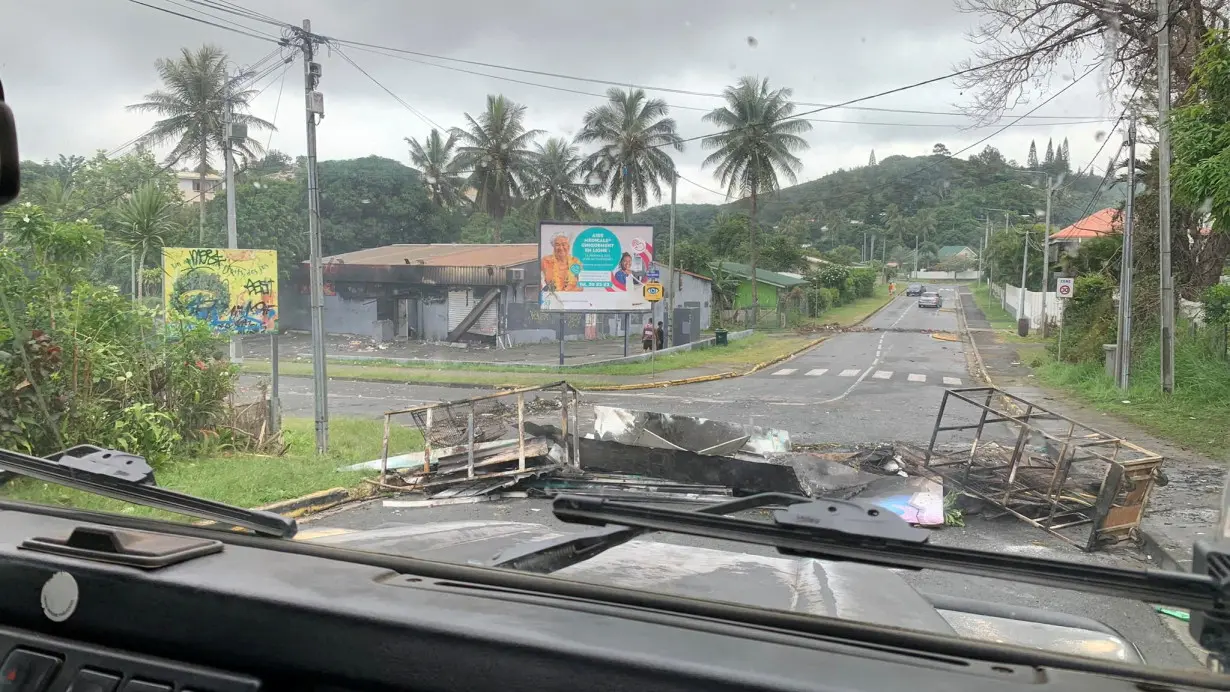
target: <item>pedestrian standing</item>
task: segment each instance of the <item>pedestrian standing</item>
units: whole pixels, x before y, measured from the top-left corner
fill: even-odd
[[[665,346],[665,339],[664,324],[662,320],[657,323],[656,335],[657,345],[657,350],[663,350]]]
[[[655,331],[652,318],[651,316],[644,326],[642,332],[642,339],[643,351],[648,352],[652,350],[655,339]]]

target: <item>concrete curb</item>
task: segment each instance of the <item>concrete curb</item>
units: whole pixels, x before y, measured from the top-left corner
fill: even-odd
[[[339,487],[331,489],[315,492],[296,498],[277,502],[254,508],[256,510],[270,512],[293,518],[327,509],[350,499],[352,493],[346,488]]]
[[[1162,569],[1173,571],[1185,572],[1190,571],[1180,559],[1170,553],[1156,537],[1142,527],[1137,533],[1137,546],[1151,561]],[[969,331],[962,303],[962,309],[958,311],[960,329],[965,341],[970,345],[980,374],[984,381],[992,387],[996,386],[985,367],[985,365],[973,336]],[[1018,415],[1023,411],[1011,401],[1005,401],[1006,405]]]

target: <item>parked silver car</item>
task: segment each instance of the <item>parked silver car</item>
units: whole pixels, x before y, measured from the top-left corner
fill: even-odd
[[[942,307],[942,299],[938,292],[925,292],[919,297],[918,306],[921,307],[931,307],[938,308]]]

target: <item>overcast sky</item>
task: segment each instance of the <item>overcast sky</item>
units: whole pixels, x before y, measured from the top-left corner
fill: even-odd
[[[623,0],[606,6],[572,0],[413,0],[235,0],[234,4],[295,24],[310,18],[315,33],[428,54],[599,80],[714,94],[744,74],[768,77],[772,85],[792,87],[797,102],[840,102],[945,74],[972,51],[963,34],[977,19],[954,11],[951,0]],[[124,110],[158,85],[153,61],[208,42],[223,47],[237,64],[253,64],[275,48],[274,44],[121,0],[59,0],[6,3],[0,28],[0,77],[17,119],[22,158],[36,159],[114,149],[146,131],[154,117]],[[436,122],[446,128],[483,109],[485,94],[500,93],[528,106],[528,125],[555,135],[574,136],[584,112],[602,99],[547,87],[601,94],[607,85],[420,58],[418,63],[350,47],[346,55],[424,117],[410,111],[337,54],[324,48],[320,57],[326,116],[317,131],[320,159],[350,158],[376,154],[409,163],[404,137],[422,138]],[[814,122],[800,180],[810,180],[837,169],[865,165],[873,148],[877,157],[925,154],[939,141],[956,153],[1011,121],[973,130],[963,116],[834,109],[811,116],[840,122]],[[1062,119],[1028,119],[986,142],[1022,163],[1032,138],[1043,152],[1048,138],[1069,138],[1074,169],[1089,163],[1110,123],[1069,124],[1071,120],[1114,119],[1118,112],[1105,97],[1096,72],[1035,113]],[[297,156],[305,151],[302,64],[297,61],[256,84],[262,91],[250,111],[277,124],[278,132],[263,137],[272,147]],[[867,107],[950,112],[967,100],[950,80],[862,103]],[[711,132],[700,116],[721,101],[712,97],[658,92],[670,104],[683,138]],[[278,27],[204,8],[222,20],[202,16],[189,0],[141,0],[151,5],[221,23],[246,25],[257,32],[279,34]],[[682,178],[718,190],[711,172],[700,167],[705,152],[694,141],[676,158]],[[720,202],[721,196],[681,181],[680,202]],[[423,62],[497,75],[503,80],[428,65]],[[1057,91],[1074,77],[1061,71],[1050,87]],[[1101,174],[1107,154],[1094,163]]]

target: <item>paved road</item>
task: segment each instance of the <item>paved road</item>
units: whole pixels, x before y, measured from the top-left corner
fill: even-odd
[[[838,334],[810,351],[780,365],[748,377],[654,390],[585,393],[582,401],[647,410],[656,410],[773,427],[790,431],[793,441],[806,444],[827,443],[846,444],[888,439],[922,444],[928,442],[944,388],[969,383],[961,342],[939,340],[921,330],[955,333],[958,327],[953,307],[958,304],[953,293],[941,310],[917,308],[917,300],[901,296],[866,323],[872,330]],[[477,396],[487,390],[450,387],[344,381],[330,381],[330,415],[380,416],[384,411],[418,404]],[[310,379],[283,377],[280,393],[286,415],[312,416],[312,388]],[[248,375],[242,381],[249,386],[258,379]]]
[[[938,339],[928,331],[955,333],[959,329],[954,309],[960,305],[954,287],[944,287],[945,307],[939,310],[917,308],[917,299],[901,296],[866,323],[870,330],[837,334],[811,351],[750,377],[656,390],[621,393],[585,393],[583,401],[767,425],[788,430],[797,443],[928,442],[944,388],[972,384],[961,342]],[[909,582],[926,591],[1060,610],[1101,619],[1133,639],[1153,664],[1190,668],[1196,661],[1148,605],[1116,599],[1090,597],[1059,590],[937,572],[903,573]],[[385,509],[378,501],[319,518],[312,526],[363,529],[402,523],[478,519],[539,522],[573,531],[553,518],[545,501],[513,500],[495,503],[414,510]],[[1134,567],[1143,566],[1132,553],[1087,555],[1052,536],[1013,519],[990,521],[970,516],[966,528],[949,528],[933,533],[936,543]],[[377,416],[390,408],[471,396],[479,391],[456,388],[334,381],[330,386],[332,415]],[[312,415],[311,381],[286,377],[281,391],[288,415]],[[658,540],[742,550],[746,547],[687,537],[658,535]]]

